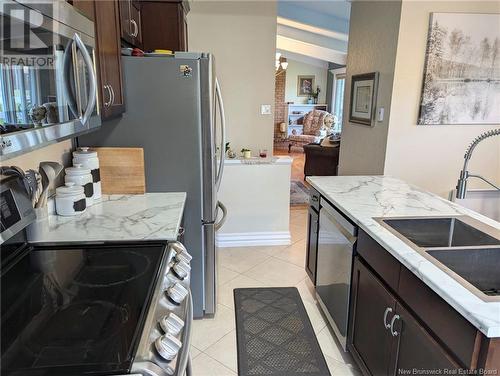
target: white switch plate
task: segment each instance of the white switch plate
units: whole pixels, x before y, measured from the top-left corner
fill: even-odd
[[[378,122],[382,122],[384,119],[384,111],[385,113],[384,107],[380,107],[378,110],[377,120]]]
[[[271,105],[269,104],[265,104],[261,105],[261,115],[271,115]]]

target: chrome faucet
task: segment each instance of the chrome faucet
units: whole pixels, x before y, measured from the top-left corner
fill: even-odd
[[[463,168],[460,173],[456,188],[456,197],[459,199],[463,199],[466,197],[467,187],[467,181],[469,177],[473,177],[478,178],[482,180],[498,190],[500,190],[500,187],[489,181],[485,178],[479,175],[475,174],[470,174],[467,169],[468,163],[471,158],[473,152],[477,145],[482,141],[487,138],[500,135],[500,127],[483,133],[474,139],[467,149],[464,158],[464,164]]]

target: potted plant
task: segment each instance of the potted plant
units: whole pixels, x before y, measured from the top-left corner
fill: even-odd
[[[316,90],[316,91],[311,93],[311,96],[313,100],[313,103],[316,104],[318,103],[318,98],[321,91],[319,85]]]
[[[241,151],[243,158],[247,159],[251,158],[251,150],[249,149],[244,148],[242,149],[241,150]]]
[[[232,150],[230,146],[230,142],[227,142],[226,145],[225,150],[226,148],[226,154],[228,158],[232,159],[236,158],[236,153]]]

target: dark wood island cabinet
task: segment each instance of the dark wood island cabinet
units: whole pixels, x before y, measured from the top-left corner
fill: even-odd
[[[375,240],[365,230],[359,229],[354,257],[352,272],[347,343],[347,348],[365,376],[386,376],[420,374],[478,374],[500,374],[500,338],[488,338],[483,333]],[[325,199],[319,192],[312,188],[310,199],[305,269],[312,282],[317,285],[318,236],[321,232],[321,222],[317,219],[321,210],[320,202]]]
[[[348,344],[348,348],[365,375],[385,375],[414,374],[414,370],[462,370],[475,371],[500,369],[499,340],[487,338],[446,302],[376,242],[365,232],[361,230],[358,237],[357,252],[353,268]]]

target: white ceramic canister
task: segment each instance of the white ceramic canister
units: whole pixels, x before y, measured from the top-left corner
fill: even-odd
[[[86,199],[86,205],[87,207],[93,204],[93,198],[94,194],[92,177],[90,169],[84,167],[80,164],[75,164],[74,167],[69,167],[65,169],[65,183],[72,182],[84,188],[84,192]]]
[[[80,147],[79,149],[73,152],[73,164],[82,164],[83,167],[90,169],[93,181],[94,191],[94,200],[101,198],[102,194],[101,187],[101,182],[99,165],[99,161],[97,152],[92,150],[88,147]]]
[[[56,196],[55,200],[56,204],[56,211],[58,215],[65,216],[73,216],[82,213],[86,210],[86,198],[84,192],[84,187],[77,185],[73,182],[66,182],[65,186],[63,186],[56,188]]]

